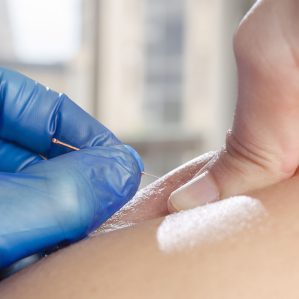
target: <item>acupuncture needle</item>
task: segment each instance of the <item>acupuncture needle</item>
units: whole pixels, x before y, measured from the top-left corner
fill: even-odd
[[[61,141],[56,138],[52,138],[52,143],[68,148],[75,151],[79,151],[80,149],[76,147]],[[150,174],[146,172],[144,172],[144,171],[140,173],[143,175],[144,175],[157,179],[159,179],[159,177],[152,174]]]

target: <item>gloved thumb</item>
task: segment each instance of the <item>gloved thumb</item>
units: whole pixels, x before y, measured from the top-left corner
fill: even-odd
[[[246,145],[242,145],[238,143],[231,137],[231,133],[229,133],[227,138],[226,147],[216,154],[195,177],[186,184],[182,186],[171,194],[168,203],[169,211],[171,212],[189,209],[235,195],[245,193],[252,190],[261,188],[280,181],[290,175],[280,171],[279,163],[270,154],[264,153],[254,153],[246,149]]]

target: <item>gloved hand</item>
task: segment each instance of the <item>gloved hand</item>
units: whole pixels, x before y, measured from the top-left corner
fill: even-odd
[[[0,114],[0,262],[0,269],[24,257],[62,243],[72,243],[84,237],[107,219],[124,205],[134,195],[138,188],[143,167],[141,159],[133,149],[123,144],[106,128],[73,103],[66,95],[57,93],[18,73],[0,67]],[[73,151],[50,142],[53,137],[83,150]],[[40,154],[49,159],[44,161]]]

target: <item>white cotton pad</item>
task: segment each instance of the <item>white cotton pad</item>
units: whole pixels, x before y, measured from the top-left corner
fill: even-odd
[[[157,231],[157,237],[159,248],[163,251],[168,252],[177,251],[219,241],[228,237],[247,228],[257,220],[266,215],[266,210],[259,200],[246,196],[237,196],[214,203],[203,206],[190,210],[181,212],[167,216],[160,225]]]

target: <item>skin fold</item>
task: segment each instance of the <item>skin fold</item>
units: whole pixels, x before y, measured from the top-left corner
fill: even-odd
[[[61,298],[169,298],[219,298],[223,299],[256,298],[299,298],[298,282],[299,222],[299,175],[296,171],[299,161],[299,141],[298,137],[299,119],[298,97],[299,59],[298,21],[299,5],[297,0],[260,0],[244,19],[236,33],[234,43],[239,75],[239,94],[234,125],[228,136],[226,147],[216,154],[212,153],[194,160],[177,169],[139,192],[132,202],[128,204],[91,237],[57,252],[0,283],[0,298],[10,299]],[[168,215],[168,198],[173,192],[192,179],[206,164],[219,189],[221,199],[236,194],[246,194],[263,209],[260,217],[249,217],[255,211],[249,209],[245,215],[241,205],[231,209],[223,209],[223,204],[215,203],[178,214]],[[199,221],[203,219],[210,219],[209,224],[215,227],[204,235],[205,242],[193,242],[192,246],[180,246],[180,250],[164,250],[161,244],[164,240],[159,233],[166,222],[172,222],[177,225],[170,226],[168,238],[180,238],[174,231],[197,220],[199,227],[189,226],[194,236],[203,235],[202,227],[210,228]],[[224,234],[216,220],[222,218],[227,220],[223,225],[231,224]],[[228,203],[236,199],[225,199]],[[238,221],[230,222],[233,217]]]
[[[235,33],[234,40],[234,49],[238,72],[238,96],[233,125],[227,136],[225,146],[221,149],[217,159],[210,164],[204,176],[193,180],[175,192],[171,196],[172,201],[177,210],[188,209],[202,204],[271,185],[277,183],[293,176],[299,164],[299,141],[298,137],[299,123],[299,40],[298,36],[299,20],[299,2],[295,0],[259,0],[243,19]]]
[[[298,212],[299,175],[292,178],[280,183],[254,192],[249,195],[261,202],[267,214],[258,221],[254,220],[245,228],[215,242],[196,245],[192,248],[187,248],[177,252],[165,253],[160,248],[156,233],[165,217],[149,220],[130,227],[106,233],[101,232],[93,237],[80,242],[56,253],[0,283],[0,297],[9,299],[20,298],[28,299],[43,298],[98,298],[104,294],[106,298],[141,298],[147,298],[298,298],[299,292],[297,287],[299,263],[297,257],[299,248],[298,233],[299,229]],[[152,218],[155,213],[160,214],[161,210],[153,211],[148,214],[144,213],[144,217]],[[145,202],[163,199],[144,197]],[[193,167],[198,168],[198,161],[194,160]],[[140,220],[133,217],[129,222]],[[158,190],[154,183],[155,194]],[[171,179],[175,179],[174,172]],[[179,170],[180,176],[184,176]]]
[[[175,169],[138,192],[135,197],[109,220],[101,226],[98,231],[103,232],[113,230],[122,227],[124,227],[151,219],[164,216],[169,214],[167,203],[170,194],[193,177],[212,159],[215,154],[214,152],[210,152],[198,157]]]

